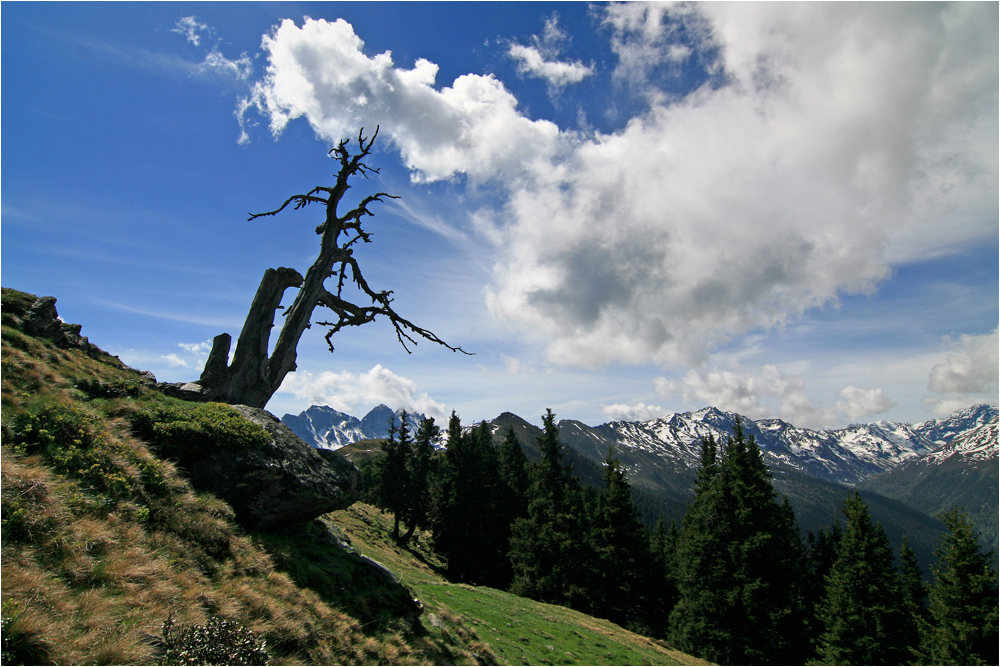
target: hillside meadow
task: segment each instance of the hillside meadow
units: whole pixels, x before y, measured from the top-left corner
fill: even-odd
[[[405,550],[390,540],[388,516],[362,503],[281,532],[246,532],[235,521],[231,507],[210,494],[196,490],[158,444],[136,436],[137,426],[152,415],[182,415],[197,430],[222,433],[230,422],[223,405],[209,410],[158,393],[143,376],[100,350],[60,346],[45,337],[26,334],[20,323],[36,298],[4,288],[2,339],[2,607],[4,664],[143,664],[268,662],[282,664],[706,664],[658,642],[626,631],[609,622],[491,589],[449,583],[422,535]],[[419,623],[399,615],[389,602],[399,585],[372,582],[339,547],[317,537],[329,530],[339,535],[357,551],[386,565],[424,606]]]

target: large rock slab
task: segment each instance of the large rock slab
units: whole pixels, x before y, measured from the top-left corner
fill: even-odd
[[[272,438],[261,448],[236,451],[219,450],[195,460],[182,462],[193,485],[200,490],[209,491],[227,502],[234,511],[236,520],[248,530],[272,530],[286,528],[309,521],[323,514],[348,507],[359,499],[363,489],[362,473],[345,457],[335,451],[315,449],[306,444],[272,414],[264,410],[242,405],[233,405],[235,409],[245,418],[263,427]]]

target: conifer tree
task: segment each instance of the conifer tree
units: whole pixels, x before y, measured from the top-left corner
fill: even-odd
[[[507,541],[497,521],[500,483],[497,453],[492,444],[492,436],[489,426],[485,423],[463,434],[458,417],[453,413],[449,426],[449,438],[437,496],[433,529],[434,548],[446,559],[448,576],[455,580],[497,587],[505,584]]]
[[[510,589],[515,594],[546,602],[565,605],[584,611],[589,610],[593,558],[588,551],[587,529],[583,511],[582,494],[563,461],[564,451],[558,437],[558,430],[551,409],[543,416],[544,430],[538,441],[543,459],[530,467],[531,483],[527,516],[513,523],[509,555],[514,576]]]
[[[604,488],[601,492],[593,535],[597,560],[596,564],[597,586],[591,595],[595,600],[595,607],[601,615],[633,631],[649,634],[652,621],[650,594],[653,592],[654,558],[650,548],[649,534],[642,523],[633,502],[628,476],[611,450],[605,461]]]
[[[383,447],[384,455],[379,464],[378,476],[379,482],[379,494],[383,507],[394,514],[393,539],[398,540],[401,519],[406,512],[411,491],[410,464],[412,453],[409,427],[407,423],[407,413],[403,410],[400,425],[396,427],[394,415],[390,420],[389,436]]]
[[[823,623],[819,615],[822,603],[825,596],[826,580],[836,559],[842,533],[841,523],[837,521],[829,528],[823,527],[815,532],[810,529],[807,536],[806,563],[803,576],[803,601],[806,632],[805,636],[810,638],[811,646],[807,652],[811,655],[815,653],[817,643],[823,631]]]
[[[793,664],[804,659],[799,643],[803,631],[799,577],[802,564],[802,549],[793,511],[787,502],[779,503],[761,453],[753,437],[745,435],[739,421],[723,451],[711,437],[702,442],[701,466],[696,477],[695,495],[685,515],[676,554],[678,601],[670,616],[670,638],[682,650],[721,664]]]
[[[665,636],[669,628],[669,615],[677,600],[676,570],[675,559],[679,537],[679,530],[675,521],[671,520],[670,527],[666,527],[665,521],[661,517],[656,523],[650,542],[654,566],[654,575],[650,583],[651,611],[650,609],[651,629],[653,636]]]
[[[985,551],[981,546],[978,532],[970,522],[966,510],[951,509],[939,515],[949,532],[943,538],[935,553],[939,561],[932,568],[934,581],[929,590],[931,625],[925,634],[921,648],[925,659],[934,664],[998,665],[998,597],[997,574],[992,565],[992,552]]]
[[[906,612],[890,544],[880,524],[873,523],[868,508],[856,491],[845,502],[843,509],[847,524],[837,552],[837,557],[828,577],[820,615],[826,629],[819,641],[818,653],[822,663],[842,665],[901,665],[910,658],[904,630]]]
[[[400,540],[404,545],[410,540],[417,527],[426,525],[430,502],[429,477],[434,446],[440,438],[440,428],[436,425],[433,417],[422,419],[413,443],[413,449],[408,471],[409,490],[406,501],[407,507],[406,513],[407,531]]]
[[[921,629],[926,628],[929,617],[929,611],[927,607],[927,590],[923,580],[923,575],[914,551],[909,545],[906,535],[904,534],[899,553],[899,564],[900,588],[902,597],[904,616],[902,622],[903,637],[902,641],[909,651],[910,659],[916,659],[919,655],[918,649],[921,637]]]
[[[498,451],[499,473],[510,495],[510,500],[515,506],[514,517],[522,516],[526,513],[527,505],[527,495],[529,482],[528,469],[528,462],[521,445],[512,426],[508,428]]]

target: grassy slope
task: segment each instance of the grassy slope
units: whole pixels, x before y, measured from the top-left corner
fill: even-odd
[[[386,565],[410,588],[425,605],[424,624],[431,628],[438,622],[461,620],[501,660],[509,664],[558,664],[573,665],[626,664],[633,665],[708,664],[670,648],[664,643],[631,633],[612,623],[561,607],[540,603],[495,589],[450,583],[439,572],[441,564],[427,547],[426,535],[419,535],[411,548],[401,548],[388,538],[391,527],[391,516],[369,505],[357,504],[348,509],[328,515],[343,531],[360,551]]]
[[[289,534],[247,534],[233,523],[231,508],[213,496],[192,489],[180,470],[133,434],[128,415],[152,405],[184,410],[184,404],[145,387],[137,395],[98,399],[76,387],[82,380],[107,386],[136,385],[140,377],[110,356],[94,360],[76,350],[65,350],[19,331],[17,318],[34,300],[31,296],[3,289],[2,596],[5,664],[151,664],[157,660],[154,637],[169,616],[181,624],[204,624],[211,614],[231,619],[265,639],[274,664],[575,664],[699,664],[695,660],[603,621],[492,590],[450,584],[438,575],[428,549],[403,550],[388,540],[385,517],[363,504],[318,520],[338,523],[360,551],[390,566],[426,605],[422,633],[379,607],[384,594],[318,536],[322,526],[315,522]],[[21,414],[43,414],[54,407],[81,430],[78,443],[49,447],[27,444],[12,426]]]

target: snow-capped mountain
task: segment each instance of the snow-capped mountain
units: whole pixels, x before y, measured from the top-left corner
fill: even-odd
[[[376,406],[361,419],[340,412],[326,406],[315,405],[297,415],[285,414],[280,420],[307,443],[314,447],[328,449],[337,449],[351,443],[367,439],[378,439],[388,437],[390,420],[394,419],[398,425],[403,410],[394,411],[385,405]],[[407,422],[411,433],[415,433],[424,415],[407,412]]]
[[[592,428],[575,421],[560,421],[561,437],[576,450],[593,459],[605,455],[611,445],[626,459],[634,459],[628,466],[634,474],[652,464],[676,471],[683,468],[693,469],[698,466],[701,440],[709,436],[723,442],[731,436],[738,417],[747,435],[753,435],[765,455],[766,462],[773,468],[789,467],[822,479],[842,484],[854,485],[867,478],[894,468],[903,462],[929,453],[941,447],[939,440],[949,440],[955,435],[980,425],[998,413],[995,407],[983,405],[961,411],[947,418],[911,425],[885,421],[852,425],[838,430],[814,430],[796,427],[781,420],[771,419],[757,421],[711,407],[642,422],[613,422]]]
[[[956,412],[946,417],[927,421],[914,425],[914,429],[926,438],[934,442],[939,446],[950,442],[958,435],[987,424],[997,416],[997,408],[984,404],[979,404]]]
[[[642,478],[645,474],[673,475],[698,468],[701,439],[711,436],[721,443],[731,436],[737,419],[741,420],[745,432],[755,437],[772,469],[793,469],[824,480],[852,486],[874,475],[894,469],[903,462],[929,454],[962,433],[996,419],[997,408],[980,404],[945,417],[912,425],[887,421],[852,425],[838,430],[815,430],[797,427],[779,419],[755,420],[711,407],[641,422],[611,422],[595,427],[571,420],[559,421],[561,440],[591,461],[601,462],[613,445],[628,470]],[[360,420],[325,406],[313,406],[298,415],[286,414],[281,420],[307,442],[316,447],[335,449],[359,440],[387,437],[390,418],[398,420],[402,411],[379,405]],[[407,414],[411,431],[415,432],[423,415]]]
[[[986,545],[994,549],[998,546],[997,496],[1000,473],[998,466],[998,418],[994,409],[991,420],[960,433],[941,447],[923,456],[906,461],[887,473],[876,475],[862,482],[859,487],[902,502],[931,516],[951,507],[964,507],[979,530]],[[966,421],[978,421],[982,415],[966,415]]]
[[[988,422],[961,433],[941,447],[918,460],[936,464],[941,464],[953,458],[962,460],[971,464],[980,463],[996,462],[998,457],[998,419],[996,415]]]

